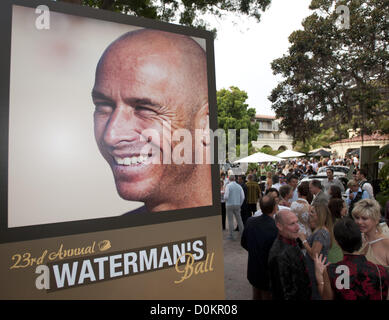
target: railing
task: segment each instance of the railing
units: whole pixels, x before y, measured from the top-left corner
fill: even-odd
[[[259,130],[264,131],[279,131],[279,127],[277,123],[275,124],[273,123],[272,125],[268,124],[261,124],[260,122],[259,126]]]

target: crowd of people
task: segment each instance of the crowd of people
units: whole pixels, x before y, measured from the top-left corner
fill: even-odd
[[[226,229],[226,217],[228,221],[229,240],[234,240],[234,231],[239,231],[241,246],[248,251],[247,278],[253,289],[253,299],[268,300],[310,300],[333,299],[355,300],[363,299],[382,300],[389,299],[389,233],[388,222],[382,214],[383,210],[374,198],[373,186],[367,179],[367,172],[359,167],[359,158],[352,159],[294,160],[271,166],[262,166],[256,170],[249,170],[246,176],[235,176],[229,172],[221,172],[222,229]],[[327,165],[349,165],[351,173],[346,188],[342,182],[334,176],[334,170]],[[301,181],[305,175],[314,175],[322,166],[326,167],[327,179],[317,180]]]

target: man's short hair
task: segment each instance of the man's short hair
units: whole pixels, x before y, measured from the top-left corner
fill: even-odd
[[[284,198],[291,192],[292,188],[290,185],[286,184],[287,185],[282,185],[279,190],[280,195],[283,199]]]
[[[311,184],[315,187],[321,189],[322,189],[322,185],[320,181],[315,179],[311,181]]]
[[[350,253],[352,253],[360,249],[362,245],[362,238],[360,230],[357,224],[350,218],[346,217],[346,218],[340,220],[335,223],[334,230],[334,236],[337,242],[343,251]]]
[[[303,181],[297,188],[298,194],[300,194],[302,196],[308,197],[309,193],[309,182],[307,181]]]
[[[248,180],[251,181],[253,180],[253,175],[251,174],[250,173],[247,177]]]
[[[266,195],[260,199],[260,206],[262,213],[268,215],[272,213],[276,204],[275,200],[273,197]]]
[[[365,169],[362,168],[357,170],[357,171],[360,171],[358,172],[366,178],[367,177],[367,173]]]
[[[272,192],[276,192],[278,197],[280,196],[278,195],[280,195],[278,190],[275,188],[270,188],[265,192],[265,196],[266,195]]]
[[[333,175],[334,171],[332,168],[326,168],[326,171],[331,171]]]
[[[279,178],[278,174],[274,174],[272,177],[272,183],[274,184],[279,183]]]
[[[234,175],[230,175],[229,177],[229,181],[235,181],[235,176]]]
[[[294,179],[298,180],[298,176],[294,174],[290,175],[287,179],[287,182],[290,183],[292,179]]]

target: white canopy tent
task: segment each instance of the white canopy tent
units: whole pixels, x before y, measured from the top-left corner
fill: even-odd
[[[234,163],[253,163],[272,162],[276,161],[278,162],[283,160],[283,159],[277,156],[274,156],[259,152],[256,153],[251,155],[247,157],[234,161]]]
[[[303,156],[306,154],[291,150],[284,150],[286,151],[279,153],[281,154],[277,154],[277,157],[286,158],[295,158]]]

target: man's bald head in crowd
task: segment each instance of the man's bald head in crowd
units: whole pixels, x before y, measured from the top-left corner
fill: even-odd
[[[278,211],[275,216],[275,222],[280,234],[281,235],[286,238],[291,239],[295,239],[298,237],[299,227],[298,223],[298,219],[295,213],[290,210],[286,209],[281,209],[283,210]]]

